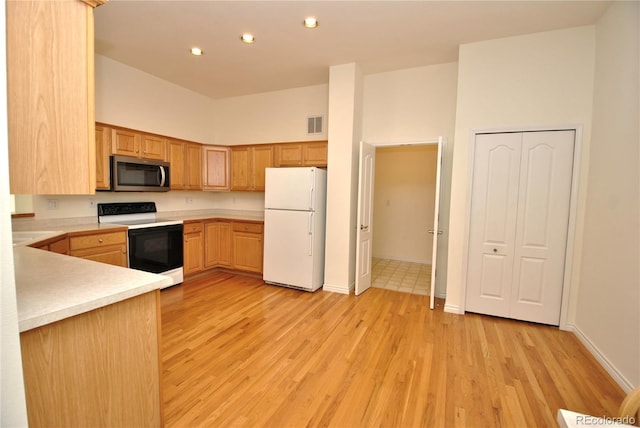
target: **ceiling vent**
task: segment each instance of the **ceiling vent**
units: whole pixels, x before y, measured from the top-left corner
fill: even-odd
[[[323,116],[315,116],[311,117],[307,117],[307,133],[310,134],[322,134],[323,132]]]

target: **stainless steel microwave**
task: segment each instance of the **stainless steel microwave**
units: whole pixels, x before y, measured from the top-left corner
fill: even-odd
[[[162,161],[136,158],[124,156],[111,156],[111,191],[146,191],[161,192],[170,190],[170,163]]]

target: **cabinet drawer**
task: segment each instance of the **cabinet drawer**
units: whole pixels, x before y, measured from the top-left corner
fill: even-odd
[[[203,231],[203,223],[201,222],[198,222],[194,223],[184,223],[183,228],[183,233],[186,234],[194,233],[198,233]]]
[[[126,244],[126,232],[122,231],[123,232],[107,232],[95,234],[79,236],[74,236],[69,238],[69,245],[71,251],[76,250],[99,247],[116,244]]]
[[[262,233],[263,231],[263,226],[262,224],[250,223],[235,223],[234,221],[233,226],[233,231],[237,232],[258,233]]]

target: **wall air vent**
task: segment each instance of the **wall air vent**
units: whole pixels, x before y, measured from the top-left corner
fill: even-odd
[[[310,134],[322,134],[323,132],[323,116],[315,116],[311,117],[307,117],[307,133]]]

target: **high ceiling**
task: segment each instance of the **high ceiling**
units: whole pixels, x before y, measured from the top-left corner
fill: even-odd
[[[206,1],[111,0],[95,10],[95,45],[97,53],[209,97],[218,98],[328,83],[329,66],[357,62],[365,74],[457,61],[459,44],[572,27],[593,24],[609,5],[610,1],[397,1]],[[319,27],[307,30],[302,24],[303,19],[312,15],[318,19]],[[250,32],[257,38],[254,44],[241,43],[240,34]],[[189,51],[194,45],[206,52],[200,57],[192,56]]]

